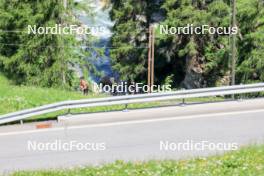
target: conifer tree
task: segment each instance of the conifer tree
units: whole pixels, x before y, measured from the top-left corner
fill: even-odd
[[[57,86],[67,88],[71,87],[74,75],[72,70],[70,69],[70,64],[72,64],[80,58],[79,47],[80,43],[76,40],[76,36],[72,35],[57,35],[47,34],[43,35],[33,34],[28,34],[27,29],[28,25],[40,27],[52,27],[58,24],[66,25],[69,24],[77,24],[76,19],[73,14],[73,10],[75,3],[71,0],[65,1],[67,4],[60,0],[43,0],[39,1],[31,0],[23,0],[17,1],[1,0],[0,5],[0,68],[2,72],[19,84],[27,84],[50,87]]]

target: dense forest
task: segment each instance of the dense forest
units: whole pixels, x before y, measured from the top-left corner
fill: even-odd
[[[81,62],[83,52],[80,46],[83,43],[74,35],[51,35],[53,34],[42,35],[28,34],[28,25],[35,26],[53,26],[57,24],[65,25],[70,24],[79,24],[75,17],[74,10],[79,9],[80,4],[76,3],[71,0],[66,1],[56,0],[31,1],[25,0],[16,1],[18,0],[1,0],[0,3],[0,55],[0,70],[9,78],[13,80],[18,84],[25,84],[36,85],[46,87],[56,87],[71,88],[75,76],[74,72],[71,68],[72,65]],[[83,8],[88,7],[84,5]]]
[[[152,24],[162,24],[170,26],[185,26],[188,24],[200,25],[205,24],[216,27],[221,26],[226,27],[230,26],[231,16],[231,2],[228,0],[158,0],[136,1],[138,0],[113,0],[112,19],[116,22],[113,29],[114,33],[112,40],[112,45],[121,47],[112,51],[112,55],[114,68],[120,72],[122,78],[126,80],[138,81],[142,81],[146,80],[147,66],[147,49],[142,46],[147,46],[147,29]],[[173,80],[173,85],[179,87],[192,88],[224,85],[228,85],[230,81],[230,35],[176,35],[164,36],[157,34],[155,46],[155,82],[159,84],[169,79]],[[237,0],[237,25],[239,28],[239,34],[237,37],[237,76],[236,83],[244,83],[264,81],[264,11],[264,5],[262,0]]]
[[[84,51],[81,46],[87,44],[90,39],[86,37],[84,41],[80,41],[76,36],[68,35],[30,35],[25,31],[28,25],[47,26],[53,26],[57,24],[80,24],[75,14],[76,9],[82,8],[89,12],[89,1],[84,2],[71,0],[0,0],[0,71],[18,84],[27,84],[45,87],[57,87],[72,88],[77,78],[72,68],[74,64],[84,65],[83,61],[85,56],[89,55],[89,51]],[[148,29],[150,25],[186,26],[188,24],[200,25],[205,24],[216,27],[220,26],[225,27],[230,26],[231,16],[231,0],[113,0],[103,1],[108,4],[105,8],[111,8],[110,15],[115,24],[112,29],[111,46],[110,54],[113,68],[120,76],[120,80],[147,83]],[[161,84],[170,83],[175,87],[195,88],[202,87],[226,85],[230,84],[230,35],[199,35],[195,34],[185,35],[160,35],[157,27],[155,42],[155,84]],[[264,81],[264,0],[237,0],[237,25],[240,29],[237,38],[237,64],[236,71],[237,75],[236,84]]]

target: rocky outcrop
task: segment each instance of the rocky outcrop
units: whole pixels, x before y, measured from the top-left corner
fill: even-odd
[[[182,87],[187,88],[185,89],[201,88],[206,86],[206,83],[203,78],[203,71],[204,69],[203,58],[194,56],[195,57],[187,57],[186,64],[186,72],[185,77],[182,83]]]

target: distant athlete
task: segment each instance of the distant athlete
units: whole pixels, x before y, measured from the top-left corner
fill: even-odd
[[[82,90],[83,94],[84,95],[88,95],[88,87],[89,89],[87,81],[83,78],[85,77],[81,77],[80,80],[80,89]]]

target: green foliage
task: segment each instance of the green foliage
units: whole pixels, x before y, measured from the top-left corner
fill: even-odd
[[[188,24],[194,24],[194,26],[200,26],[204,24],[208,24],[215,27],[229,25],[229,15],[230,11],[227,3],[221,0],[205,2],[201,1],[194,2],[186,0],[184,1],[166,0],[161,4],[156,4],[150,1],[113,1],[112,19],[116,21],[113,29],[116,34],[112,37],[112,45],[123,48],[112,50],[112,55],[114,68],[121,74],[122,79],[129,80],[133,80],[145,81],[147,69],[147,49],[138,48],[143,46],[148,47],[148,35],[147,31],[150,24],[154,22],[153,19],[157,12],[166,18],[159,23],[170,26],[185,26]],[[228,36],[193,35],[187,35],[163,36],[156,32],[156,42],[155,46],[156,50],[155,55],[156,56],[155,65],[156,78],[155,82],[160,83],[164,82],[167,76],[174,75],[173,85],[179,85],[184,78],[187,67],[187,62],[189,58],[197,58],[198,62],[206,68],[204,77],[212,77],[212,72],[216,75],[214,80],[211,81],[212,85],[220,76],[225,75],[227,62],[226,58],[228,50]],[[218,67],[223,67],[222,75],[213,71]],[[139,40],[143,38],[145,40]]]
[[[164,18],[157,23],[171,27],[185,26],[192,23],[194,26],[209,25],[215,27],[229,27],[231,20],[231,1],[227,0],[212,0],[208,1],[200,0],[195,1],[187,0],[163,0],[161,4],[157,5],[149,1],[131,1],[113,1],[112,19],[116,21],[113,31],[115,33],[112,39],[112,44],[122,48],[113,50],[112,55],[114,68],[120,72],[122,79],[145,81],[147,73],[147,49],[136,48],[143,46],[147,47],[148,43],[148,35],[146,32],[149,26],[153,22],[152,17],[158,14]],[[199,35],[195,34],[187,35],[183,34],[179,35],[160,35],[156,29],[155,54],[155,83],[163,83],[167,76],[173,75],[173,86],[181,86],[184,79],[189,76],[188,73],[196,66],[201,69],[202,80],[195,80],[206,86],[212,86],[224,84],[228,84],[230,75],[230,44],[228,35]],[[241,83],[258,82],[263,81],[264,75],[264,58],[263,54],[264,34],[264,14],[263,1],[259,0],[237,0],[237,23],[240,30],[237,39],[238,54],[237,71],[237,84]],[[141,21],[139,17],[144,17],[146,21]],[[140,36],[144,36],[144,40],[139,40]]]
[[[0,5],[0,70],[17,83],[43,86],[48,87],[61,87],[65,88],[74,87],[76,76],[70,68],[77,63],[85,70],[92,69],[92,64],[82,61],[89,53],[82,51],[81,42],[76,40],[76,36],[54,35],[28,35],[26,31],[27,25],[50,26],[57,24],[79,24],[73,11],[89,11],[92,19],[92,13],[90,5],[92,0],[86,0],[78,3],[72,0],[68,0],[68,8],[64,8],[62,0],[43,0],[39,1],[27,0],[15,1],[1,0]],[[155,23],[176,27],[190,25],[199,26],[205,24],[215,27],[228,27],[230,23],[230,0],[212,0],[208,1],[200,0],[195,1],[189,0],[170,0],[156,1],[148,0],[144,1],[130,0],[112,0],[111,18],[115,23],[111,40],[112,49],[110,53],[114,70],[120,73],[121,80],[146,83],[147,77],[148,35],[148,27]],[[193,76],[188,73],[198,68],[202,78],[198,77],[196,81],[202,86],[214,86],[220,84],[228,84],[230,73],[230,48],[229,35],[199,35],[195,34],[185,35],[160,35],[156,28],[155,53],[155,84],[162,84],[168,76],[175,75],[171,78],[173,87],[181,87],[184,78]],[[237,0],[237,23],[240,29],[237,38],[238,55],[237,66],[237,84],[264,81],[264,6],[262,0]],[[110,0],[105,0],[106,7],[110,5]],[[158,21],[154,16],[161,16]],[[98,53],[103,52],[98,49]]]
[[[88,97],[84,96],[80,93],[73,92],[60,89],[50,88],[41,88],[37,87],[37,84],[35,87],[31,86],[32,87],[26,86],[18,86],[14,85],[3,76],[0,73],[0,105],[1,103],[0,110],[0,114],[3,114],[34,107],[66,100],[73,100],[93,97],[93,95]]]
[[[146,74],[146,60],[148,43],[147,40],[148,36],[147,31],[150,21],[150,14],[148,14],[149,9],[153,8],[153,2],[149,1],[123,0],[118,0],[116,1],[112,1],[113,5],[112,9],[111,14],[112,19],[116,22],[113,28],[114,34],[111,41],[112,45],[114,48],[111,52],[111,56],[114,69],[120,73],[122,80],[131,81],[145,82]]]
[[[29,1],[25,0],[17,1],[1,0],[0,5],[0,69],[10,78],[20,84],[26,84],[50,87],[59,87],[68,88],[72,86],[72,81],[74,77],[73,71],[68,66],[77,63],[81,57],[76,51],[80,54],[80,50],[76,49],[80,44],[76,39],[76,36],[66,35],[51,35],[53,34],[42,35],[28,34],[27,29],[28,25],[40,27],[51,26],[55,26],[55,24],[60,24],[64,25],[77,23],[72,12],[75,5],[72,0],[68,0],[67,8],[64,7],[63,1],[57,0]]]
[[[239,80],[241,83],[262,82],[264,81],[264,71],[263,73],[264,67],[264,2],[259,0],[240,0],[238,8],[238,21],[240,29],[240,37],[238,42],[239,50],[238,65],[239,63],[238,72]]]
[[[168,76],[167,76],[165,80],[164,81],[164,85],[172,85],[173,83],[173,79],[174,75],[173,74]]]
[[[83,96],[81,92],[76,92],[53,88],[42,88],[35,86],[19,86],[15,85],[9,80],[0,73],[0,105],[1,103],[0,110],[0,114],[4,114],[26,109],[57,102],[69,100],[77,100],[81,99],[96,98],[105,97],[108,95],[102,94],[95,94],[89,93],[89,96]],[[107,112],[115,110],[122,110],[126,107],[123,105],[114,105],[110,106],[103,106],[87,108],[74,109],[70,112],[75,113],[100,112]],[[129,104],[128,107],[129,109],[133,109],[153,107],[170,105],[181,102],[181,100],[174,100],[176,101],[160,102],[154,102],[134,104]],[[30,118],[30,120],[50,119],[54,119],[58,116],[67,113],[67,110],[65,110],[38,116]],[[209,98],[197,98],[193,99],[186,99],[187,102],[205,102],[212,101],[212,98],[208,99]],[[222,98],[215,98],[214,102],[215,101],[222,101]],[[168,76],[168,84],[171,82]]]
[[[186,75],[187,69],[190,65],[190,61],[199,64],[202,69],[203,79],[207,81],[206,85],[214,85],[217,80],[223,76],[224,76],[228,67],[227,61],[228,53],[228,36],[215,35],[213,36],[209,34],[203,35],[193,34],[189,35],[181,34],[182,35],[166,36],[160,39],[162,44],[161,55],[168,57],[171,64],[181,64],[182,72],[186,73],[178,81],[180,84]],[[167,0],[163,5],[163,7],[166,12],[166,19],[162,24],[170,26],[186,26],[191,23],[195,26],[201,26],[205,24],[215,27],[229,27],[229,17],[230,11],[228,5],[223,0],[209,1],[197,1],[196,3],[188,0],[184,1]],[[175,75],[180,74],[175,71]]]
[[[78,168],[70,170],[33,171],[25,172],[17,172],[12,175],[15,176],[42,176],[47,175],[51,176],[55,175],[66,176],[76,176],[74,175],[83,176],[151,176],[157,175],[166,176],[224,176],[262,176],[264,173],[264,146],[254,146],[252,147],[244,148],[238,151],[228,153],[222,156],[217,156],[206,158],[197,158],[189,160],[173,161],[174,160],[164,161],[160,161],[138,162],[133,163],[131,162],[127,163],[120,161],[110,164],[104,166],[92,167],[88,167]]]

